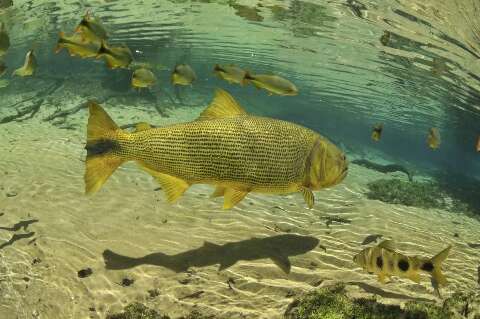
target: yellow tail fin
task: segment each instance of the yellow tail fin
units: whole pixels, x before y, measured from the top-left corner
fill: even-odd
[[[85,190],[86,194],[94,193],[99,190],[110,176],[125,160],[118,155],[118,151],[120,146],[116,138],[119,132],[121,131],[111,118],[103,109],[100,105],[93,101],[89,101],[88,106],[90,114],[87,129],[87,142],[86,147],[87,151],[86,164],[86,169],[84,177],[85,183]]]
[[[447,284],[447,280],[444,274],[442,273],[441,268],[443,261],[447,258],[450,251],[452,247],[450,246],[449,246],[443,250],[433,257],[428,261],[422,265],[421,269],[425,271],[430,272],[433,279],[437,284],[441,285],[445,285]]]

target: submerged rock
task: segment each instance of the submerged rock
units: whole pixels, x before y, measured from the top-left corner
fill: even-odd
[[[284,318],[289,319],[375,319],[446,319],[463,318],[480,319],[480,294],[466,294],[458,293],[445,300],[443,306],[439,306],[433,303],[417,301],[408,301],[403,308],[397,305],[386,305],[378,302],[373,298],[352,298],[347,296],[344,283],[330,286],[321,288],[307,294],[291,303],[287,309]]]

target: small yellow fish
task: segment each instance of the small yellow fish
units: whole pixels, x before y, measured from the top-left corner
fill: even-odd
[[[429,131],[429,133],[427,139],[427,143],[429,147],[433,149],[437,149],[440,146],[441,142],[440,138],[440,134],[437,128],[431,128]]]
[[[214,68],[214,73],[220,78],[230,83],[235,83],[239,84],[243,86],[244,85],[246,81],[245,79],[246,71],[241,68],[234,65],[233,64],[229,65],[220,65],[216,64]]]
[[[120,68],[128,68],[133,60],[133,56],[131,51],[126,45],[117,47],[108,47],[105,41],[102,41],[100,48],[97,55],[97,59],[103,57],[105,58],[106,63],[107,67],[111,69]]]
[[[476,151],[479,152],[480,152],[480,136],[477,137],[476,147]]]
[[[89,106],[90,115],[87,128],[85,190],[87,194],[98,191],[114,171],[124,162],[134,161],[147,172],[155,177],[166,193],[169,202],[175,202],[192,184],[209,184],[217,187],[211,197],[224,196],[224,209],[232,208],[237,204],[250,192],[281,194],[296,192],[301,193],[310,208],[315,204],[313,190],[318,190],[338,184],[347,176],[348,163],[343,152],[325,138],[313,131],[297,124],[275,119],[250,115],[239,105],[231,95],[222,90],[217,90],[213,101],[200,115],[195,121],[148,129],[148,126],[137,127],[137,131],[132,133],[120,129],[103,109],[92,101]]]
[[[77,34],[70,36],[66,36],[64,32],[60,32],[58,41],[56,46],[54,50],[56,54],[62,50],[62,48],[66,48],[71,56],[78,56],[82,58],[87,58],[96,57],[100,48],[101,43],[97,41],[98,42],[88,42],[83,40],[81,35]]]
[[[197,77],[194,70],[188,65],[186,64],[179,64],[177,65],[176,65],[173,72],[172,71],[171,80],[172,84],[177,85],[190,85],[195,81]]]
[[[81,34],[83,41],[92,42],[97,43],[95,42],[100,42],[108,39],[108,35],[105,29],[98,18],[93,17],[90,11],[87,12],[82,19],[78,26],[76,27],[75,32]]]
[[[29,51],[28,51],[25,58],[24,65],[21,67],[15,70],[12,75],[16,75],[22,77],[31,76],[35,73],[37,66],[37,62],[34,54],[33,49]]]
[[[376,246],[367,248],[354,256],[353,261],[365,270],[370,273],[376,274],[380,283],[385,283],[386,279],[392,276],[396,276],[402,278],[406,278],[418,283],[420,282],[420,272],[424,272],[430,274],[434,282],[440,285],[446,285],[447,281],[441,270],[442,263],[447,257],[450,251],[451,247],[450,245],[432,258],[424,258],[416,256],[406,256],[395,251],[394,243],[390,240],[385,240]]]
[[[132,87],[140,89],[141,88],[147,88],[153,86],[156,81],[156,78],[152,71],[149,70],[145,68],[138,68],[133,72],[132,77],[131,83]]]
[[[5,55],[10,46],[10,42],[9,37],[6,31],[5,25],[2,21],[0,29],[0,56],[1,56]]]
[[[373,128],[371,136],[372,140],[376,141],[377,143],[381,138],[381,137],[383,129],[383,124],[378,124],[373,127]]]
[[[293,96],[298,94],[298,90],[294,84],[287,80],[279,76],[275,75],[252,75],[248,72],[246,72],[245,79],[246,81],[251,82],[259,89],[263,88],[263,89],[267,90],[269,95],[275,94],[285,96]]]

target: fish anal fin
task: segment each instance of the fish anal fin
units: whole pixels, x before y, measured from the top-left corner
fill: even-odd
[[[135,132],[139,132],[151,129],[152,128],[149,123],[144,122],[140,122],[136,124],[135,127],[136,128]]]
[[[408,275],[408,279],[409,279],[415,282],[416,283],[420,283],[421,280],[420,275],[418,272],[412,272]]]
[[[232,208],[240,202],[248,193],[248,191],[244,190],[240,190],[231,188],[227,188],[224,193],[224,200],[223,209],[230,209]]]
[[[302,187],[301,186],[300,191],[302,194],[307,205],[310,209],[313,208],[315,199],[314,200],[314,195],[311,189],[310,189],[306,187]]]
[[[383,284],[387,283],[386,282],[387,276],[383,273],[379,273],[377,276],[379,282]]]
[[[382,248],[386,250],[393,251],[396,249],[395,246],[395,244],[393,240],[384,240],[377,246],[380,248]]]
[[[224,195],[226,188],[222,186],[217,186],[214,191],[211,195],[210,197],[213,198],[224,196]]]
[[[288,256],[282,255],[276,255],[274,256],[270,256],[270,258],[284,273],[288,274],[290,273],[291,265],[290,260],[289,262]]]
[[[244,109],[240,106],[230,94],[224,90],[220,89],[217,89],[213,100],[210,104],[200,115],[196,120],[203,120],[221,118],[238,116],[247,114]]]
[[[158,181],[162,188],[165,192],[167,199],[169,203],[173,203],[178,200],[178,198],[190,187],[189,183],[179,178],[167,174],[161,173],[150,168],[142,164],[139,164],[143,169],[154,177]]]

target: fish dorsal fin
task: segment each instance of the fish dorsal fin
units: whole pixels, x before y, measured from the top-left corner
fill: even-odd
[[[233,117],[247,114],[245,111],[235,100],[229,93],[221,89],[217,89],[213,100],[209,106],[201,113],[197,120],[205,120],[212,119],[229,117]]]
[[[386,250],[393,251],[396,249],[395,246],[395,244],[393,240],[384,240],[377,246],[380,248],[382,248]]]
[[[288,256],[282,255],[278,255],[274,256],[270,256],[270,258],[284,273],[289,274],[291,269],[291,264],[288,258]]]
[[[139,132],[151,129],[152,128],[149,123],[144,122],[140,122],[136,124],[135,127],[136,128],[135,132]]]

